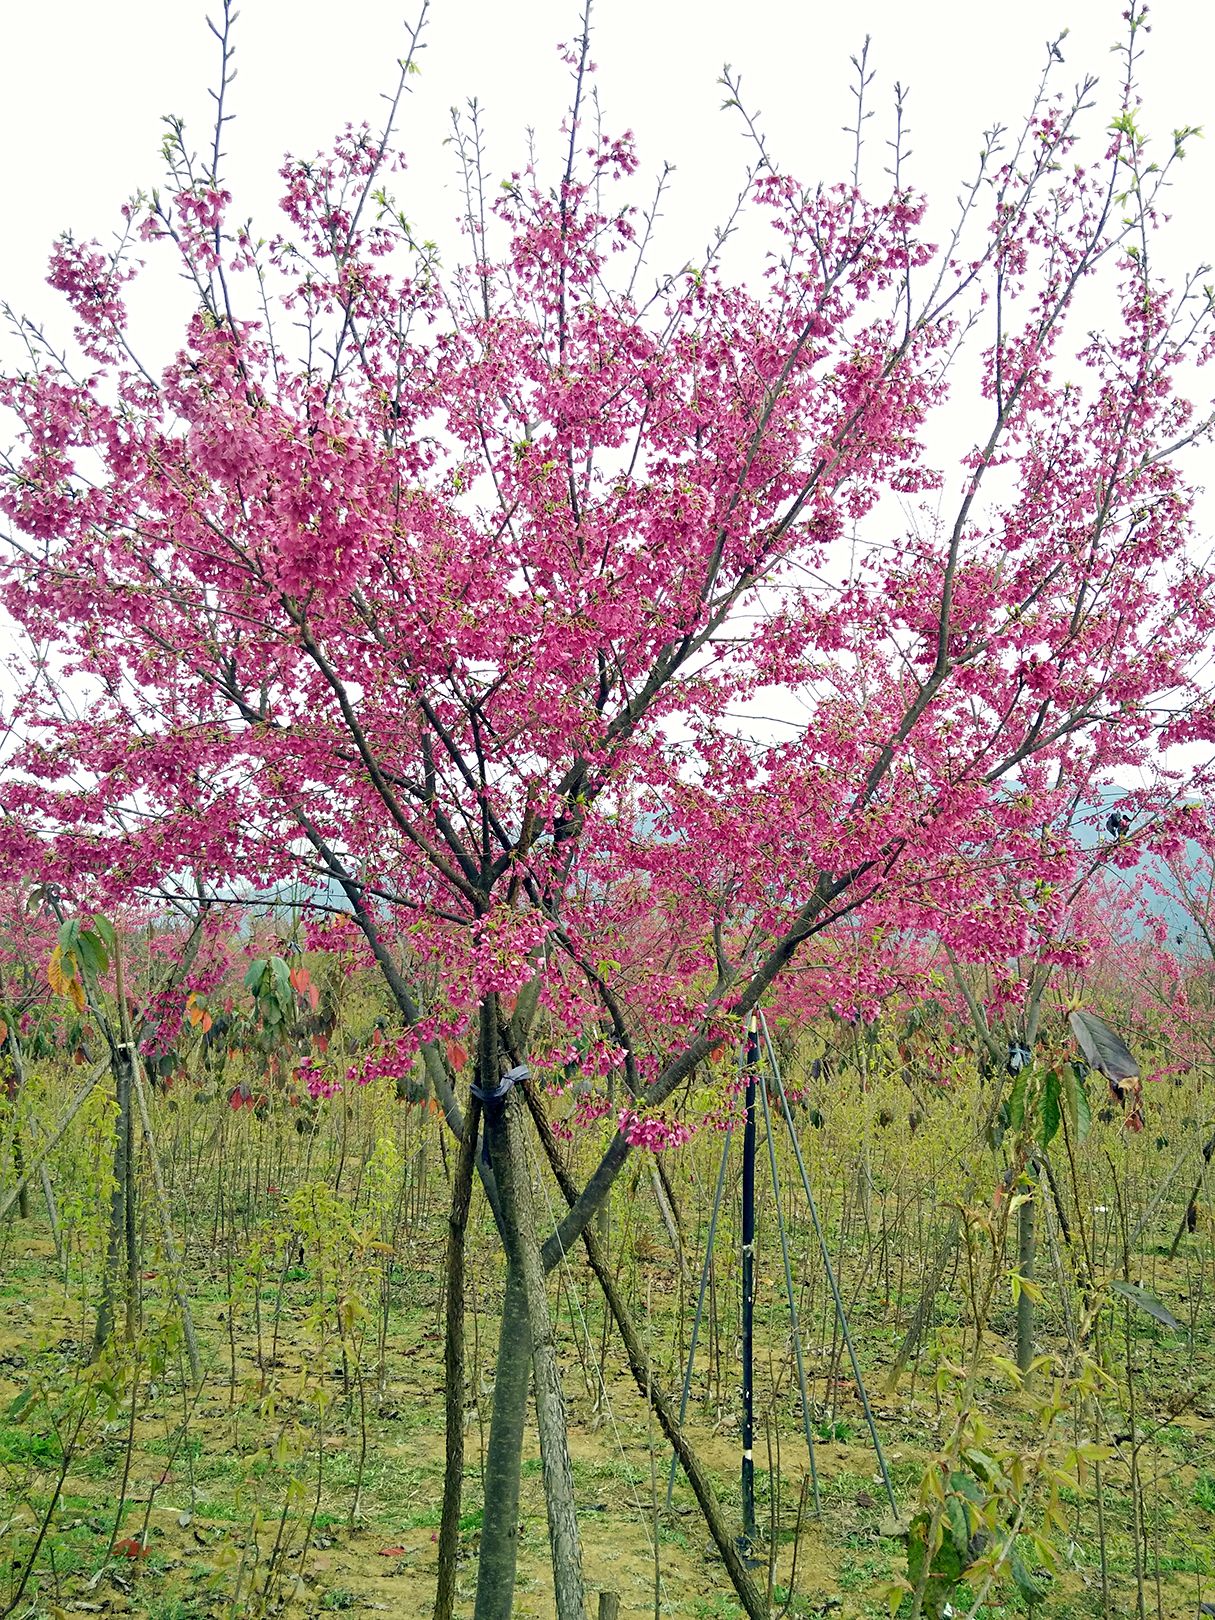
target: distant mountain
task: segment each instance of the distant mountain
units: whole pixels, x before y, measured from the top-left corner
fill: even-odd
[[[1144,897],[1148,914],[1163,919],[1167,925],[1169,947],[1180,956],[1198,940],[1198,931],[1179,896],[1174,876],[1158,856],[1147,854],[1122,874],[1132,884],[1138,879],[1151,879],[1153,883],[1143,883],[1140,890]],[[1112,787],[1102,791],[1099,804],[1077,827],[1078,840],[1082,848],[1091,849],[1111,840],[1106,821],[1123,798],[1134,797],[1122,788]],[[1197,861],[1202,853],[1196,844],[1188,842],[1186,846],[1186,860]],[[1144,924],[1136,916],[1133,925],[1135,937],[1142,937],[1147,932]]]

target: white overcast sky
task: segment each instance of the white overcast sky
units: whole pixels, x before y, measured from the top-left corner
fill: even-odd
[[[1100,75],[1103,122],[1120,65],[1109,49],[1123,34],[1120,0],[1026,0],[1007,8],[965,0],[858,0],[830,5],[784,0],[597,0],[593,49],[607,128],[635,130],[645,174],[669,160],[678,169],[666,215],[673,259],[694,253],[735,194],[747,153],[736,115],[722,112],[718,76],[725,61],[743,74],[745,99],[760,109],[776,162],[808,180],[843,178],[848,167],[851,55],[872,35],[871,163],[879,165],[894,80],[910,87],[911,179],[936,201],[940,225],[991,121],[1016,122],[1027,106],[1050,39],[1069,28],[1061,86],[1090,71]],[[106,238],[126,195],[159,180],[160,115],[181,113],[199,146],[205,144],[217,50],[205,27],[208,0],[7,0],[0,43],[0,297],[24,312],[50,314],[56,300],[43,284],[47,245],[59,230]],[[229,173],[242,215],[253,212],[269,235],[283,153],[312,154],[347,120],[377,119],[405,36],[398,0],[244,0],[235,32],[238,71],[228,135]],[[432,0],[421,69],[400,130],[412,167],[398,193],[417,229],[460,251],[453,226],[458,203],[452,152],[443,146],[451,106],[475,95],[485,108],[491,164],[500,172],[520,165],[527,125],[536,126],[539,153],[553,160],[569,79],[554,46],[578,33],[578,0]],[[1167,148],[1172,127],[1183,122],[1211,126],[1211,141],[1197,143],[1174,192],[1176,262],[1215,261],[1215,19],[1199,0],[1158,0],[1142,68],[1146,124]]]
[[[1086,73],[1100,75],[1087,150],[1097,156],[1122,66],[1110,48],[1123,38],[1122,0],[1026,0],[1007,8],[970,0],[854,0],[828,6],[808,0],[597,0],[593,16],[596,78],[608,131],[634,130],[645,177],[671,162],[676,170],[665,210],[666,252],[651,268],[673,269],[698,253],[737,193],[750,154],[736,113],[723,112],[718,76],[727,61],[742,75],[744,100],[760,112],[774,162],[810,183],[846,178],[851,168],[852,56],[871,35],[870,168],[881,170],[896,79],[909,88],[910,182],[930,196],[928,239],[945,236],[960,184],[972,174],[985,127],[1023,119],[1052,39],[1068,29],[1057,86],[1067,91]],[[160,182],[161,115],[182,114],[198,148],[208,145],[218,48],[205,26],[208,0],[0,0],[0,299],[67,336],[66,313],[44,281],[48,246],[59,231],[107,240],[126,197]],[[452,107],[476,96],[483,107],[490,168],[497,176],[523,165],[529,124],[550,179],[555,174],[570,77],[555,48],[579,32],[579,0],[432,0],[424,49],[397,135],[411,165],[396,193],[419,234],[438,240],[449,263],[463,252],[456,225],[460,201],[454,155],[444,144]],[[348,120],[378,122],[407,37],[398,0],[244,0],[235,32],[237,79],[231,91],[227,173],[239,218],[253,214],[258,235],[274,234],[283,154],[312,155]],[[1141,67],[1144,124],[1167,153],[1175,125],[1209,127],[1179,170],[1164,258],[1176,273],[1215,258],[1215,9],[1201,0],[1158,0]],[[178,330],[171,298],[143,316],[132,333],[164,344],[153,365],[168,357]],[[1203,449],[1186,469],[1200,485],[1215,486],[1215,451]],[[0,360],[13,360],[12,340],[0,332]],[[1209,496],[1198,509],[1205,527],[1213,505]]]

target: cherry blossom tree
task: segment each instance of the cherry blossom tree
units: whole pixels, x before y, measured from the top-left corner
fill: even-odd
[[[1007,872],[1050,885],[1071,861],[1069,837],[1041,838],[1063,762],[1082,760],[1089,779],[1153,763],[1159,745],[1209,741],[1213,722],[1198,670],[1215,610],[1193,542],[1183,451],[1210,436],[1211,412],[1185,394],[1212,347],[1211,299],[1196,276],[1171,291],[1155,270],[1168,176],[1186,132],[1154,163],[1133,88],[1144,15],[1133,11],[1113,100],[1089,81],[1060,95],[1052,57],[1020,132],[988,131],[956,213],[929,206],[909,171],[900,106],[887,170],[868,176],[859,103],[856,172],[840,184],[808,183],[784,171],[728,75],[751,155],[742,196],[707,250],[666,275],[648,266],[662,192],[642,191],[631,137],[605,135],[589,114],[589,27],[563,55],[574,88],[554,167],[537,158],[495,184],[482,168],[479,125],[457,120],[454,147],[464,178],[463,254],[446,261],[409,223],[407,165],[393,135],[416,57],[405,57],[385,127],[348,126],[329,153],[283,165],[282,221],[264,238],[234,210],[222,161],[231,85],[231,12],[225,5],[216,132],[201,156],[171,122],[164,187],[132,199],[112,245],[60,240],[49,273],[73,314],[70,345],[15,319],[21,352],[0,387],[16,429],[3,472],[5,608],[18,631],[0,843],[10,867],[85,905],[292,881],[361,930],[462,1148],[458,1181],[468,1193],[479,1120],[490,1150],[483,1176],[508,1257],[475,1613],[482,1620],[511,1613],[522,1423],[533,1369],[560,1615],[584,1613],[564,1418],[542,1275],[587,1229],[650,1119],[800,957],[830,972],[837,926],[929,932],[971,960],[1018,950],[1032,930]],[[592,1030],[621,1097],[619,1129],[556,1232],[541,1234],[531,1203],[525,1066],[537,1012],[572,1035]],[[193,307],[168,361],[135,351],[128,318],[153,255],[179,267]],[[475,1088],[465,1092],[443,1042],[476,1026]],[[722,1552],[749,1613],[763,1605],[728,1536]],[[768,251],[750,281],[734,263],[746,228]],[[956,421],[965,406],[968,444],[958,461],[932,448]]]

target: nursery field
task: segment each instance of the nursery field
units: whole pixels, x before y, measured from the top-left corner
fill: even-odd
[[[999,1224],[1004,1152],[985,1128],[1000,1080],[978,1081],[970,1064],[926,1097],[876,1046],[866,1062],[815,1078],[810,1032],[786,1044],[793,1117],[895,1502],[889,1502],[787,1131],[772,1119],[778,1199],[761,1131],[755,1283],[756,1536],[750,1561],[773,1614],[883,1616],[910,1602],[919,1572],[907,1527],[932,1504],[933,1467],[942,1460],[979,1510],[1016,1526],[1016,1549],[984,1585],[977,1525],[964,1525],[968,1554],[926,1581],[923,1612],[1180,1617],[1215,1599],[1215,1262],[1203,1147],[1211,1133],[1199,1076],[1148,1088],[1143,1132],[1127,1132],[1121,1112],[1095,1111],[1086,1141],[1058,1140],[1034,1190],[1038,1243],[1033,1284],[1015,1252],[1017,1222]],[[296,1107],[280,1089],[233,1108],[241,1082],[230,1072],[144,1090],[173,1245],[168,1247],[146,1142],[136,1155],[138,1300],[96,1354],[95,1329],[112,1185],[113,1090],[99,1084],[0,1231],[0,1606],[21,1617],[125,1613],[168,1620],[263,1614],[429,1616],[434,1608],[445,1457],[445,1258],[456,1148],[437,1110],[381,1082]],[[581,1247],[549,1275],[588,1595],[614,1594],[622,1615],[725,1617],[743,1613],[682,1472],[667,1503],[671,1450],[627,1359]],[[704,1259],[726,1132],[706,1128],[678,1148],[633,1156],[598,1233],[659,1387],[677,1399],[705,1277],[686,1428],[732,1527],[739,1522],[739,1150],[731,1144],[709,1266]],[[474,1189],[466,1236],[464,1472],[455,1612],[471,1613],[503,1275],[501,1249],[486,1200]],[[549,1617],[554,1601],[538,1443],[525,1431],[514,1613]],[[29,1065],[20,1105],[27,1154],[79,1085],[81,1070],[50,1061]],[[780,1242],[783,1224],[797,1309],[818,1491],[811,1480]],[[533,1189],[543,1228],[553,1225],[562,1194],[532,1141]],[[1023,1386],[1016,1372],[1018,1293],[1039,1359]],[[561,1158],[592,1162],[602,1147],[593,1128],[556,1142]],[[190,1376],[180,1298],[188,1303],[202,1378]],[[560,1123],[571,1099],[550,1094],[543,1103]]]
[[[1199,104],[1175,77],[1199,60],[1184,10],[1152,22],[1140,0],[1043,39],[1015,9],[992,23],[994,77],[973,74],[972,32],[875,0],[903,45],[831,41],[856,8],[712,8],[559,6],[561,43],[536,31],[545,7],[314,8],[179,0],[145,29],[69,0],[45,46],[19,51],[39,146],[5,183],[33,182],[55,225],[18,197],[0,278],[0,1619],[278,1620],[342,1613],[424,1620],[806,1620],[1191,1620],[1215,1615],[1215,562],[1210,511],[1215,295]],[[115,144],[123,113],[148,126],[150,167]],[[904,45],[928,75],[909,93]]]

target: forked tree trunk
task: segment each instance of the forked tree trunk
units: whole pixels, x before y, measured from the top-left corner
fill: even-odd
[[[638,1391],[653,1408],[664,1433],[680,1461],[739,1600],[750,1620],[768,1620],[769,1606],[745,1565],[741,1550],[725,1518],[711,1480],[681,1426],[675,1404],[663,1392],[643,1342],[613,1276],[592,1225],[585,1226],[581,1236],[590,1263],[618,1329]],[[550,1136],[544,1136],[545,1124],[533,1092],[527,1096],[551,1168],[566,1201],[572,1207],[577,1196],[573,1183],[561,1164]]]
[[[520,1350],[529,1348],[534,1381],[558,1620],[585,1620],[585,1601],[564,1402],[532,1199],[532,1182],[526,1144],[527,1121],[518,1089],[510,1088],[501,1099],[494,1095],[499,1082],[499,1039],[496,997],[487,995],[480,1009],[478,1072],[483,1103],[486,1141],[499,1197],[508,1268],[489,1448],[497,1476],[491,1481],[488,1455],[475,1620],[510,1620],[517,1548],[518,1496],[527,1365],[519,1366]],[[507,1337],[508,1317],[521,1317],[527,1332]]]
[[[585,1598],[563,1392],[532,1200],[532,1179],[526,1144],[527,1120],[521,1096],[513,1086],[500,1101],[490,1097],[498,1082],[498,1032],[496,998],[488,995],[482,1005],[479,1062],[487,1144],[501,1203],[509,1264],[519,1272],[529,1327],[536,1406],[558,1620],[585,1620]]]

